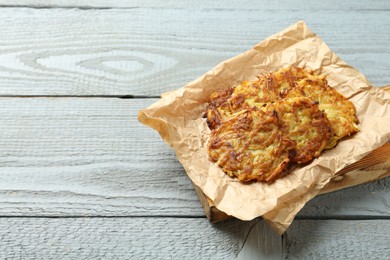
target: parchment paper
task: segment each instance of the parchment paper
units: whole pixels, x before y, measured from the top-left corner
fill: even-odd
[[[144,124],[156,129],[161,136],[176,152],[177,157],[191,179],[215,204],[217,208],[239,219],[249,220],[262,216],[280,233],[284,232],[300,209],[311,199],[319,193],[330,181],[337,171],[358,160],[371,151],[390,139],[390,94],[372,86],[361,73],[341,60],[320,38],[309,29],[302,20],[286,29],[265,39],[250,50],[223,62],[207,73],[184,87],[163,95],[160,100],[146,109],[140,111],[138,119]],[[265,74],[291,65],[313,69],[327,76],[328,84],[335,88],[355,104],[360,122],[360,132],[340,142],[335,148],[325,151],[321,156],[305,167],[298,168],[288,175],[271,184],[261,183],[243,184],[225,174],[220,168],[208,160],[207,147],[210,131],[203,116],[208,98],[213,91],[238,84],[245,80],[255,80],[257,75]]]

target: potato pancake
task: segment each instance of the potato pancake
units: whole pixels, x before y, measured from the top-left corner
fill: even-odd
[[[336,145],[339,139],[352,134],[358,131],[356,112],[353,104],[333,88],[329,87],[324,76],[318,76],[314,72],[296,67],[289,67],[267,75],[260,77],[255,82],[245,81],[238,85],[214,92],[210,97],[206,112],[207,122],[211,131],[208,149],[210,160],[222,168],[225,173],[243,182],[256,181],[270,182],[278,178],[285,169],[292,163],[307,163],[319,156],[322,151]]]
[[[289,157],[288,148],[291,144],[288,140],[284,140],[282,134],[279,129],[279,121],[276,113],[270,112],[265,112],[256,108],[245,110],[230,120],[223,123],[216,129],[211,134],[209,145],[209,152],[210,160],[217,163],[229,176],[236,177],[241,181],[270,181],[276,178],[277,175],[284,170],[289,161]]]
[[[340,139],[355,133],[359,130],[355,107],[352,102],[351,102],[336,90],[328,85],[325,78],[320,77],[313,79],[304,79],[298,82],[296,88],[291,92],[290,96],[299,96],[303,95],[318,103],[321,110],[325,111],[328,118],[331,123],[334,133],[327,145],[325,149],[329,149],[335,146]]]
[[[300,68],[294,67],[290,67],[262,77],[259,77],[257,81],[245,81],[238,85],[217,91],[211,94],[209,104],[207,110],[207,117],[210,129],[214,129],[224,121],[226,121],[235,116],[236,113],[255,106],[260,108],[267,104],[275,102],[277,100],[281,99],[289,93],[291,89],[295,88],[297,82],[308,77],[310,73]]]
[[[295,98],[282,99],[270,105],[268,109],[272,109],[277,112],[280,123],[280,129],[283,133],[283,136],[293,141],[295,145],[289,152],[291,161],[299,163],[305,163],[319,156],[321,152],[327,145],[333,133],[331,125],[325,113],[319,109],[318,105],[310,99],[306,97],[299,97]]]

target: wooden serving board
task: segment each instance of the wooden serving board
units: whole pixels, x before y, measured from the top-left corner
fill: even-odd
[[[390,176],[390,143],[385,143],[384,145],[378,148],[360,160],[346,167],[337,173],[336,172],[336,177],[321,190],[320,194],[324,194],[360,184],[362,184],[361,177],[358,182],[355,177],[358,175],[366,177],[365,183],[373,180],[366,176]],[[198,196],[207,218],[213,223],[233,218],[224,212],[217,209],[213,201],[205,195],[201,189],[197,185],[193,184],[193,185]],[[386,86],[381,88],[390,92],[390,86]]]

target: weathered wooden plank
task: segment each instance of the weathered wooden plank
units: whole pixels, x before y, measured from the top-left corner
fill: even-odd
[[[0,98],[0,215],[5,216],[140,216],[205,216],[192,185],[170,147],[163,143],[157,133],[139,123],[136,118],[138,111],[156,101],[156,99],[77,98]],[[390,212],[389,202],[390,178],[373,183],[319,197],[310,202],[301,215],[306,218],[329,216],[352,216],[357,215],[369,217],[388,216]]]
[[[174,152],[164,144],[156,133],[137,122],[136,115],[139,109],[150,104],[153,100],[93,99],[85,98],[73,99],[63,98],[59,99],[47,98],[34,99],[4,98],[0,100],[0,205],[0,215],[48,215],[177,215],[203,215],[194,191],[181,166],[175,158]]]
[[[129,218],[2,218],[0,222],[0,250],[2,258],[15,259],[21,258],[26,259],[72,259],[77,258],[142,259],[147,258],[156,259],[193,259],[196,255],[196,259],[331,259],[372,259],[370,258],[385,259],[390,253],[390,236],[388,231],[390,227],[390,220],[296,220],[282,237],[277,236],[263,221],[244,222],[236,220],[232,220],[212,225],[205,218],[147,218],[143,217]]]
[[[164,1],[147,1],[107,0],[49,0],[2,0],[0,6],[23,6],[52,8],[60,7],[102,8],[137,8],[141,7],[164,8],[187,8],[196,9],[200,8],[213,9],[222,9],[220,8],[229,9],[233,8],[237,10],[246,9],[266,9],[307,10],[311,10],[315,9],[320,10],[326,10],[333,9],[340,10],[362,9],[366,10],[385,9],[390,7],[387,1],[379,0],[370,1],[369,6],[365,0],[358,0],[353,2],[332,0],[315,3],[307,0],[291,1],[273,0],[275,1],[260,1],[246,0],[237,2],[237,1],[228,0],[223,2],[223,6],[217,1],[211,1],[202,0],[194,2],[189,0],[181,1],[168,0]]]
[[[381,206],[377,208],[376,215],[386,217],[390,216],[390,200],[389,191],[390,179],[388,176],[387,178],[374,182],[373,185],[361,185],[332,193],[319,195],[314,199],[308,202],[299,214],[299,218],[310,218],[315,215],[320,216],[315,213],[320,211],[322,215],[330,218],[334,217],[341,218],[349,218],[349,216],[356,217],[362,217],[367,216],[367,210],[366,205],[378,199],[381,200]],[[379,196],[383,191],[384,193]]]
[[[284,236],[284,245],[285,259],[388,259],[390,252],[390,220],[356,220],[352,221],[334,220],[323,220],[319,221],[311,220],[300,220],[293,223]]]
[[[385,85],[390,83],[390,76],[387,70],[390,59],[390,30],[389,9],[381,8],[386,4],[381,2],[375,10],[352,9],[347,12],[338,8],[327,10],[325,15],[321,8],[309,11],[298,8],[293,11],[287,9],[266,9],[255,3],[249,8],[237,10],[233,8],[218,8],[190,7],[152,8],[146,7],[123,9],[71,9],[51,8],[47,9],[17,8],[1,8],[0,13],[0,27],[2,34],[0,41],[0,95],[142,95],[155,96],[182,86],[200,76],[223,60],[234,56],[248,49],[271,34],[275,33],[300,19],[304,19],[312,29],[320,35],[343,59],[363,72],[374,85]],[[258,10],[251,7],[258,6]],[[313,2],[311,6],[318,5]]]
[[[1,258],[10,259],[102,259],[230,259],[234,259],[240,252],[246,237],[253,223],[237,221],[228,222],[218,225],[211,225],[205,218],[144,218],[2,218],[0,222],[0,250]],[[259,241],[257,256],[261,255],[261,250],[268,253],[281,258],[281,237],[271,233]],[[279,248],[271,248],[272,243],[271,239],[278,241]],[[259,223],[260,228],[266,225]]]

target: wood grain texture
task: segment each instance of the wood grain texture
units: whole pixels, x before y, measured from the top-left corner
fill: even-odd
[[[194,191],[180,164],[176,161],[174,153],[155,132],[141,125],[136,118],[139,109],[155,101],[146,99],[128,100],[119,99],[61,98],[2,98],[0,102],[0,179],[0,214],[5,215],[79,215],[192,215],[199,216],[203,214]]]
[[[136,118],[138,111],[156,101],[157,99],[72,98],[0,98],[0,215],[5,216],[184,216],[198,217],[205,215],[190,181],[174,154],[173,150],[165,144],[156,132],[140,124]],[[356,216],[377,217],[390,215],[390,203],[388,194],[390,190],[390,177],[376,182],[318,197],[309,203],[302,211],[302,216],[306,218],[314,218],[326,216],[351,217]]]
[[[0,96],[81,96],[81,98],[0,98],[0,259],[195,259],[309,259],[368,258],[372,256],[384,259],[389,255],[390,178],[317,197],[306,206],[282,239],[261,220],[246,222],[234,220],[212,225],[206,219],[191,183],[172,151],[154,131],[139,124],[136,119],[137,111],[156,101],[152,99],[89,98],[91,95],[106,96],[138,95],[152,97],[177,88],[198,77],[222,61],[246,50],[268,36],[303,18],[341,58],[364,73],[375,86],[389,84],[390,2],[357,0],[352,3],[347,1],[236,1],[228,0],[223,2],[195,1],[56,0],[2,0],[0,4]],[[301,220],[338,218],[347,220]],[[349,220],[371,218],[380,220]]]
[[[248,222],[233,221],[218,225],[212,225],[205,219],[169,218],[2,218],[0,222],[0,257],[6,259],[128,259],[234,259],[239,253],[252,224]],[[280,242],[280,237],[276,237]]]
[[[390,252],[390,220],[343,221],[337,220],[324,220],[320,221],[308,220],[293,221],[293,223],[284,236],[284,245],[285,259],[388,259]]]
[[[154,8],[176,8],[197,9],[201,8],[210,9],[234,9],[238,10],[247,9],[268,9],[310,10],[314,9],[325,10],[333,9],[334,10],[349,10],[362,9],[366,10],[385,9],[389,7],[388,2],[381,0],[372,0],[368,6],[366,0],[358,0],[353,2],[353,4],[335,0],[331,0],[315,3],[315,4],[308,0],[301,0],[285,1],[281,0],[267,1],[261,1],[245,0],[237,2],[238,1],[227,0],[223,1],[223,5],[222,7],[220,1],[214,1],[200,0],[195,2],[190,0],[177,1],[173,0],[158,1],[154,0],[143,1],[137,0],[132,1],[124,0],[2,0],[0,6],[21,6],[53,8],[70,8],[74,7],[89,8],[139,8],[143,7]]]
[[[388,232],[390,225],[390,220],[357,220],[353,221],[333,220],[296,220],[282,237],[275,235],[263,221],[244,222],[236,220],[232,220],[212,225],[205,219],[171,218],[146,218],[142,217],[128,218],[2,218],[0,222],[0,258],[17,259],[78,259],[83,258],[94,259],[98,258],[111,259],[193,259],[195,255],[197,259],[348,259],[385,259],[390,253],[390,236]]]
[[[164,92],[178,88],[200,76],[224,60],[245,51],[265,38],[302,19],[342,58],[365,74],[373,85],[381,86],[390,83],[390,76],[387,72],[390,56],[389,42],[390,38],[389,2],[375,2],[371,4],[369,10],[352,8],[345,12],[345,5],[338,0],[325,14],[320,4],[308,1],[304,8],[289,9],[290,5],[275,6],[270,9],[265,8],[265,4],[248,3],[249,8],[218,8],[211,6],[193,4],[187,7],[183,5],[160,8],[141,6],[136,8],[118,9],[10,8],[2,8],[0,14],[0,27],[2,31],[0,42],[0,95],[128,95],[157,96]]]

